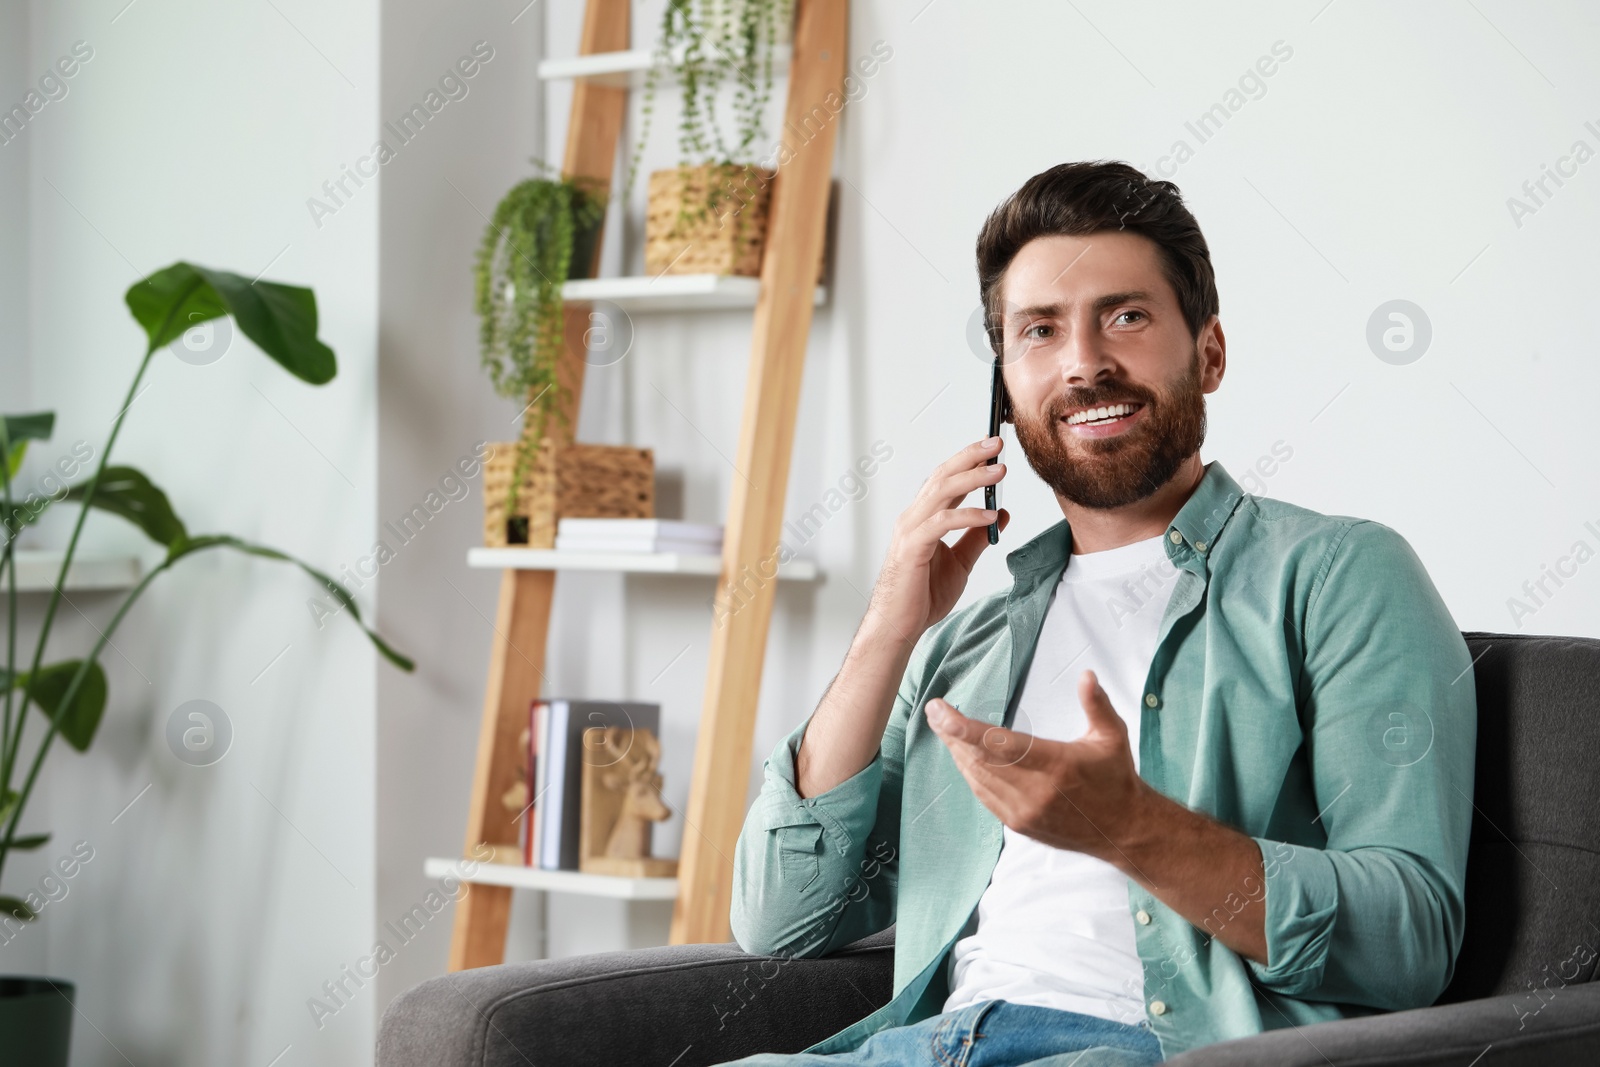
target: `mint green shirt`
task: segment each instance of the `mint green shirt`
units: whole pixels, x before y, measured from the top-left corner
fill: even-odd
[[[1215,460],[1169,526],[1164,547],[1178,573],[1145,682],[1140,717],[1140,775],[1163,795],[1251,835],[1262,851],[1266,882],[1246,879],[1197,927],[1130,879],[1128,904],[1143,965],[1145,1010],[1167,1058],[1197,1046],[1277,1028],[1430,1005],[1448,985],[1462,938],[1476,732],[1475,684],[1467,645],[1417,555],[1396,531],[1375,521],[1324,514],[1245,492]],[[764,764],[764,784],[742,827],[735,855],[731,929],[744,951],[814,958],[896,924],[893,999],[881,1009],[804,1051],[826,1053],[854,1049],[875,1031],[939,1015],[948,994],[948,956],[956,939],[975,928],[976,907],[999,857],[1003,825],[975,796],[921,709],[940,695],[968,716],[1009,726],[1052,591],[1070,558],[1071,532],[1065,519],[1007,555],[1013,586],[953,613],[922,635],[904,676],[877,756],[855,775],[819,796],[800,798],[795,786],[795,756],[809,718],[782,740]],[[1264,892],[1268,966],[1238,955],[1212,935]]]

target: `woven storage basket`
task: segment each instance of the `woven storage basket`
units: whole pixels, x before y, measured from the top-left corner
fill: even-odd
[[[528,518],[528,548],[554,548],[557,522],[562,517],[625,518],[654,518],[654,474],[652,449],[572,443],[558,449],[551,439],[545,437],[526,475],[518,497],[516,515]],[[516,459],[516,442],[498,442],[484,464],[483,479],[486,547],[507,547],[508,541],[506,498]]]
[[[691,168],[667,168],[649,174],[645,260],[648,274],[713,274],[759,276],[775,171],[752,165],[706,164]],[[678,215],[686,208],[692,216],[706,203],[711,187],[720,190],[716,205],[693,223],[682,223]],[[816,279],[821,284],[825,254],[819,254]]]

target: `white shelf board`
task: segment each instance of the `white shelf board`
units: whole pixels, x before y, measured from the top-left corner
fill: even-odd
[[[135,556],[96,556],[76,553],[65,586],[68,591],[110,590],[132,588],[142,577],[141,561]],[[47,592],[52,591],[66,553],[59,550],[17,549],[13,555],[17,570],[17,588],[19,592]],[[0,589],[8,589],[10,580],[8,576]]]
[[[544,80],[579,79],[607,87],[638,89],[644,88],[647,73],[656,60],[652,49],[632,50],[591,54],[540,61],[537,75]],[[787,72],[792,56],[792,45],[775,42],[772,53],[773,74],[778,76]],[[663,69],[657,85],[669,85],[675,81],[674,70],[682,62],[685,46],[678,46],[671,52],[671,65]]]
[[[472,861],[458,859],[430,858],[425,861],[425,876],[436,879],[451,876],[473,883],[631,900],[675,900],[678,889],[678,879],[662,877],[626,877],[567,870],[549,870],[518,865],[479,863],[469,878],[465,865]]]
[[[563,285],[563,297],[570,301],[609,301],[630,312],[685,311],[754,308],[759,298],[761,285],[759,277],[736,275],[702,274],[663,274],[654,276],[633,276],[570,280]],[[821,305],[826,301],[826,287],[818,285],[814,292],[814,304]]]
[[[715,577],[721,573],[722,561],[720,555],[578,552],[547,549],[474,547],[468,550],[467,565],[472,568],[595,571],[695,575]],[[786,580],[808,581],[817,579],[818,570],[814,561],[797,559],[778,565],[778,578]]]

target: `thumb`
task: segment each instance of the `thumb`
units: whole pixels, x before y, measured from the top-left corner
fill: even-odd
[[[1127,728],[1126,723],[1112,705],[1108,695],[1100,684],[1094,671],[1086,670],[1081,673],[1079,681],[1079,700],[1088,720],[1089,732],[1093,734],[1126,734]]]

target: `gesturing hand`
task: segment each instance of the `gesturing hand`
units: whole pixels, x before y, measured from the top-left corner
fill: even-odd
[[[1265,865],[1261,848],[1251,836],[1164,796],[1137,775],[1126,728],[1091,670],[1080,674],[1078,696],[1089,720],[1086,734],[1073,742],[1058,742],[968,719],[940,698],[927,702],[928,722],[945,743],[977,798],[1008,827],[1049,845],[1088,854],[1113,865],[1184,918],[1240,955],[1269,966],[1265,913]],[[1221,904],[1233,915],[1218,931],[1213,918]]]
[[[939,697],[929,701],[925,709],[929,724],[942,739],[978,799],[1008,827],[1051,846],[1082,852],[1111,862],[1120,855],[1123,843],[1139,832],[1153,789],[1139,777],[1132,756],[1127,728],[1092,671],[1081,673],[1077,694],[1089,721],[1085,736],[1070,742],[1056,741],[970,719]]]

